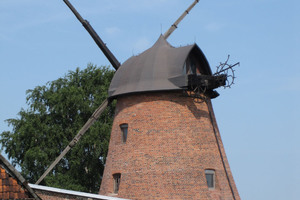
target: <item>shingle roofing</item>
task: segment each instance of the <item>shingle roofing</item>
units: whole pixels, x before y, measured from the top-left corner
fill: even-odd
[[[1,199],[22,199],[29,198],[29,196],[25,190],[18,184],[17,180],[11,177],[5,170],[5,169],[0,166],[0,195]]]
[[[155,44],[150,48],[138,56],[134,56],[125,61],[116,72],[113,78],[108,92],[110,98],[125,94],[141,92],[174,90],[181,90],[188,86],[187,75],[183,73],[184,64],[189,54],[193,52],[201,64],[201,68],[208,74],[212,74],[208,63],[204,55],[200,49],[196,44],[176,48],[171,46],[162,35],[161,35]]]

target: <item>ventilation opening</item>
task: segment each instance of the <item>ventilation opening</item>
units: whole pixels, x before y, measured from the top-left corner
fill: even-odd
[[[126,143],[127,139],[128,131],[128,124],[121,124],[120,127],[122,134],[122,139],[123,143]]]
[[[114,193],[117,194],[118,194],[119,190],[120,182],[121,178],[121,174],[119,173],[115,173],[117,174],[113,174],[114,184]]]
[[[215,187],[215,170],[214,170],[208,169],[210,170],[205,170],[205,175],[207,183],[208,188],[210,189],[214,189]]]

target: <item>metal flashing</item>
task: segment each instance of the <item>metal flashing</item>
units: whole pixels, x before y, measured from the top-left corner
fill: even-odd
[[[102,200],[129,200],[127,199],[118,198],[114,197],[110,197],[102,195],[88,193],[75,191],[62,189],[50,187],[33,184],[29,184],[29,186],[35,190],[39,190],[44,191],[58,193],[62,194],[73,195],[79,197],[83,197],[95,199]]]

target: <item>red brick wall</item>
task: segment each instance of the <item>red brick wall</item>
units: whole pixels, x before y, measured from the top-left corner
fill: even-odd
[[[112,195],[113,191],[113,174],[117,173],[121,173],[121,179],[120,188],[117,197],[133,199],[194,199],[209,200],[213,199],[222,200],[233,200],[232,195],[220,156],[208,110],[208,105],[205,102],[196,102],[192,98],[183,96],[181,92],[171,92],[167,93],[152,93],[131,95],[119,98],[117,104],[115,117],[111,135],[107,160],[101,187],[100,194],[107,195]],[[216,188],[212,190],[207,187],[205,176],[205,169],[214,169],[216,173]],[[236,199],[240,199],[233,179],[230,170],[220,137],[218,136],[225,162],[233,188],[235,192]],[[125,145],[122,141],[121,131],[119,125],[123,123],[128,123],[128,137]]]

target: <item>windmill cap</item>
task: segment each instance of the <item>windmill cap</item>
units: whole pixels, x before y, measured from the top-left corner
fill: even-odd
[[[186,89],[188,85],[187,73],[185,69],[185,64],[188,58],[192,57],[198,63],[198,67],[202,74],[211,75],[211,70],[207,60],[200,48],[195,44],[176,48],[171,46],[162,35],[161,35],[154,45],[150,48],[137,56],[133,56],[122,64],[115,74],[110,85],[108,93],[110,98],[116,98],[117,96],[134,93],[161,91],[181,90]]]

